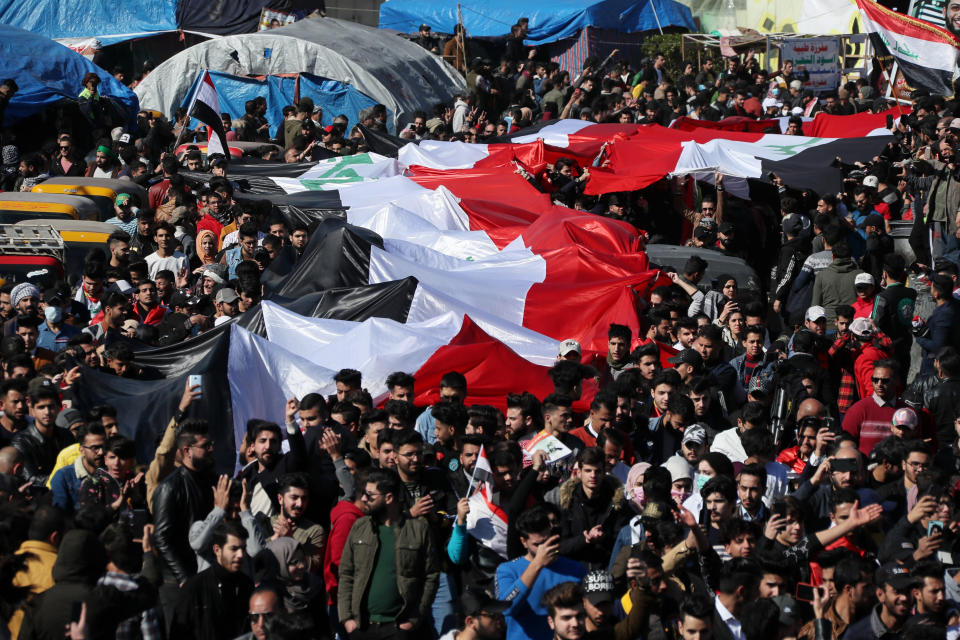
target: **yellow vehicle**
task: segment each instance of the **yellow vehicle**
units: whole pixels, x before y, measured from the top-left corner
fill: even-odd
[[[63,219],[98,220],[100,213],[98,207],[88,198],[72,195],[23,192],[2,192],[0,196],[0,224],[12,224],[23,220],[44,219]]]
[[[35,227],[46,226],[51,227],[58,232],[64,243],[66,252],[64,262],[65,269],[68,274],[82,273],[85,258],[90,249],[97,248],[102,248],[106,255],[110,255],[107,242],[109,235],[120,227],[104,222],[66,219],[62,220],[51,220],[27,220],[16,223],[13,227]]]
[[[143,208],[148,206],[148,198],[147,191],[139,185],[128,180],[101,178],[70,177],[58,176],[46,180],[33,187],[32,192],[37,193],[74,195],[88,198],[96,204],[100,211],[100,220],[104,221],[115,216],[114,205],[116,197],[119,193],[126,193],[131,195],[135,202],[135,206]]]

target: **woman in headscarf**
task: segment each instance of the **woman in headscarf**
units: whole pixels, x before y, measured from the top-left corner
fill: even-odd
[[[324,604],[318,599],[326,594],[313,583],[315,579],[307,570],[308,564],[306,553],[298,541],[290,537],[281,537],[267,543],[267,549],[276,561],[276,574],[273,581],[282,591],[284,606],[288,612],[319,622],[314,617],[314,612],[326,610]]]
[[[218,239],[216,235],[212,230],[206,229],[200,229],[197,234],[196,241],[196,258],[194,266],[194,272],[201,271],[204,266],[216,262]]]

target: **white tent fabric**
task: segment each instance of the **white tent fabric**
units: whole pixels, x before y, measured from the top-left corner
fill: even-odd
[[[369,97],[386,106],[398,126],[413,120],[413,112],[450,99],[457,93],[465,90],[465,81],[453,67],[416,44],[390,32],[331,18],[310,18],[280,28],[253,33],[221,37],[190,47],[161,64],[135,88],[142,107],[156,109],[168,115],[182,103],[199,72],[206,69],[242,76],[255,76],[306,73],[350,84]]]

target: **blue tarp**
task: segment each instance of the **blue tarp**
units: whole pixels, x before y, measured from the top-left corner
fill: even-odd
[[[505,36],[509,34],[511,26],[521,17],[529,17],[529,30],[526,43],[532,45],[548,43],[577,36],[584,27],[611,29],[625,33],[656,31],[659,24],[662,28],[677,27],[697,31],[689,8],[674,0],[555,0],[518,3],[513,0],[485,0],[460,4],[467,35],[477,37]],[[427,23],[434,31],[452,33],[457,20],[457,4],[443,0],[386,0],[380,7],[379,27],[411,33],[417,32],[420,24]]]
[[[0,0],[0,23],[19,28],[54,39],[71,38],[101,37],[104,44],[123,39],[105,37],[123,34],[173,30],[177,29],[176,12],[178,0],[121,1],[115,0],[32,0]]]
[[[3,125],[8,125],[34,114],[64,98],[75,100],[83,88],[80,83],[86,73],[95,71],[101,80],[99,91],[101,95],[115,99],[127,109],[129,114],[136,113],[139,104],[137,96],[107,72],[72,50],[45,37],[6,25],[0,25],[0,57],[4,62],[0,75],[4,78],[13,78],[20,88],[6,109]]]
[[[245,113],[245,102],[261,96],[267,99],[268,110],[265,117],[271,125],[270,132],[271,137],[276,136],[278,126],[283,121],[282,108],[295,103],[296,82],[299,78],[299,96],[310,98],[323,109],[322,125],[332,124],[334,117],[340,114],[347,115],[351,127],[358,122],[359,111],[373,106],[376,102],[349,85],[304,73],[296,77],[281,77],[269,76],[264,79],[247,78],[211,70],[210,75],[217,91],[221,112],[229,112],[232,119],[240,119]],[[188,107],[200,78],[196,78],[181,107]]]

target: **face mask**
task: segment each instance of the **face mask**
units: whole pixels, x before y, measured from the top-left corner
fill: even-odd
[[[44,314],[47,321],[52,324],[57,324],[61,322],[63,316],[63,312],[61,308],[57,306],[47,306],[44,311]]]
[[[708,476],[703,474],[697,473],[695,477],[695,481],[696,487],[698,492],[702,490],[705,485],[711,478]]]
[[[681,503],[691,496],[691,492],[684,490],[678,489],[671,489],[671,496],[676,502]]]
[[[636,486],[633,491],[633,501],[639,505],[643,506],[645,498],[644,494],[644,490],[642,486]]]

